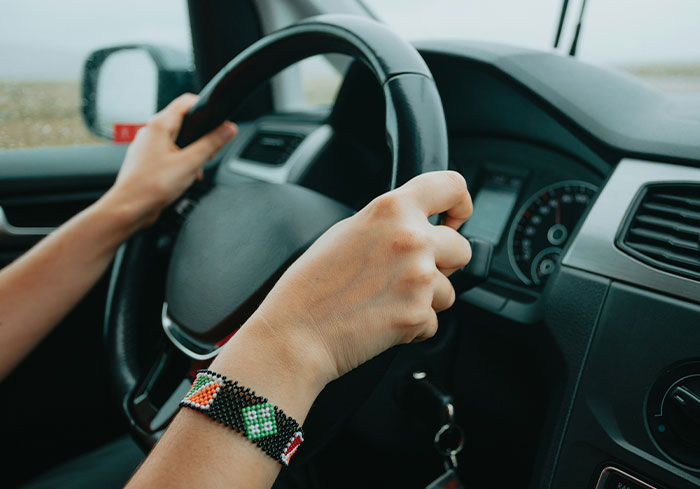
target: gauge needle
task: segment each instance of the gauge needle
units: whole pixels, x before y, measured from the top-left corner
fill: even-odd
[[[558,192],[557,193],[557,197],[556,218],[556,224],[561,224],[562,220],[561,219],[561,191],[560,191]]]

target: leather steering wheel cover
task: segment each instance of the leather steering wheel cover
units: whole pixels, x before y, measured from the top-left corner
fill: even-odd
[[[299,61],[318,54],[339,53],[349,55],[365,63],[383,88],[387,107],[386,131],[389,145],[392,149],[392,188],[423,172],[447,169],[447,129],[440,97],[429,69],[420,55],[410,44],[383,24],[356,16],[342,15],[325,15],[310,18],[300,23],[275,32],[253,44],[228,63],[200,92],[198,101],[185,118],[176,143],[182,148],[215,128],[229,116],[232,108],[240,104],[254,88],[285,68]]]
[[[160,324],[159,308],[148,307],[154,303],[160,304],[163,296],[164,286],[162,278],[167,270],[167,256],[157,249],[158,232],[154,229],[148,229],[140,232],[129,240],[127,244],[120,248],[115,259],[109,285],[105,315],[104,336],[106,361],[113,381],[113,386],[120,403],[125,407],[131,393],[145,372],[141,367],[141,361],[149,354],[153,343],[144,342],[144,332]]]
[[[447,130],[440,97],[427,65],[413,47],[382,24],[355,16],[330,15],[316,17],[274,33],[260,40],[231,61],[202,91],[199,99],[185,119],[177,143],[183,146],[215,128],[229,116],[232,108],[244,100],[249,92],[281,70],[295,62],[317,54],[342,53],[356,57],[367,65],[382,86],[386,102],[386,135],[392,154],[392,189],[420,173],[448,169]],[[105,320],[105,338],[109,367],[121,401],[127,403],[130,395],[145,372],[136,357],[137,351],[130,343],[136,341],[138,327],[156,327],[145,323],[159,323],[160,306],[149,312],[145,297],[154,295],[142,283],[150,283],[154,270],[148,261],[158,240],[155,231],[136,237],[128,242],[114,268]],[[388,367],[394,355],[386,354],[375,358],[338,381],[331,383],[324,392],[343,392],[342,380],[348,377],[364,382],[366,390],[375,377],[370,370],[382,372]],[[322,400],[315,405],[321,413],[324,404]],[[358,391],[357,402],[367,393]]]

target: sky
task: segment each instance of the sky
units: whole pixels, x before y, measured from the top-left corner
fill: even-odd
[[[145,42],[169,45],[189,54],[191,46],[186,4],[185,0],[0,0],[0,79],[79,79],[85,57],[93,50],[107,46],[135,42]]]
[[[191,48],[185,0],[0,0],[0,79],[79,79],[84,56],[96,48],[127,42],[147,42],[165,44],[189,52]],[[580,48],[580,58],[596,63],[617,65],[672,62],[700,62],[700,0],[588,0]],[[497,41],[541,49],[550,49],[562,0],[365,0],[377,13],[406,37],[413,39],[438,38],[461,38]],[[569,22],[574,22],[581,0],[571,0]]]
[[[601,64],[619,64],[656,63],[673,61],[700,62],[700,0],[587,0],[578,54],[582,59]],[[546,49],[552,46],[562,4],[562,0],[365,0],[366,4],[403,34],[411,38],[459,38],[496,41],[539,49]],[[567,18],[568,36],[564,39],[569,47],[582,0],[571,0]]]

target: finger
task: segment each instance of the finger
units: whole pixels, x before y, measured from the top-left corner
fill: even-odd
[[[454,229],[458,229],[471,215],[473,209],[471,197],[468,191],[466,181],[459,173],[452,171],[438,171],[436,172],[429,172],[418,176],[409,181],[404,187],[405,191],[410,192],[419,208],[428,216],[442,213],[446,213],[444,224]]]
[[[411,342],[418,342],[426,340],[433,337],[437,333],[438,327],[438,321],[436,312],[433,310],[431,310],[431,315],[429,319],[425,324],[421,331]]]
[[[453,305],[455,300],[455,290],[448,278],[442,274],[437,274],[435,279],[434,292],[432,304],[432,307],[435,312],[440,312],[447,309]]]
[[[433,226],[431,232],[431,237],[434,244],[434,249],[436,265],[440,271],[447,275],[467,264],[471,258],[471,247],[467,239],[458,232],[447,226]]]
[[[179,96],[172,101],[163,109],[155,115],[151,121],[151,125],[161,126],[169,135],[174,141],[180,129],[185,116],[198,100],[197,96],[191,93],[186,93]]]
[[[217,128],[184,148],[180,151],[180,155],[195,168],[201,167],[205,161],[214,155],[237,134],[237,126],[227,120]]]

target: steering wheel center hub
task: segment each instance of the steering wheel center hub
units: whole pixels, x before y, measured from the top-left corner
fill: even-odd
[[[187,217],[177,237],[170,262],[166,285],[167,318],[172,322],[168,325],[170,338],[181,344],[186,336],[195,344],[218,344],[238,328],[256,308],[289,264],[296,258],[321,234],[336,222],[351,215],[353,211],[339,202],[300,186],[259,182],[216,187],[201,200]]]

